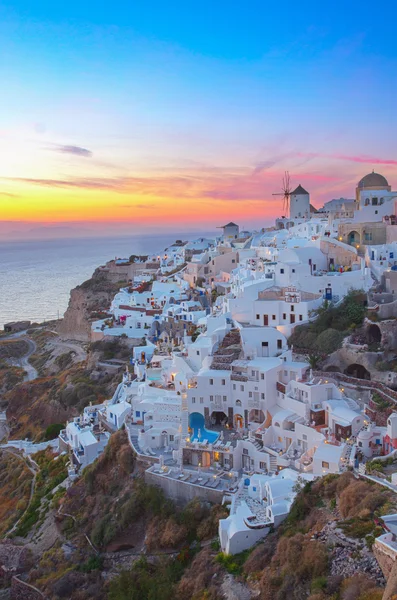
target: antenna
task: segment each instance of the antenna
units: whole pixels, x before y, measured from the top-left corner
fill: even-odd
[[[273,193],[272,196],[283,196],[283,212],[288,216],[289,214],[291,189],[290,176],[288,171],[285,171],[284,175],[282,179],[282,193]]]

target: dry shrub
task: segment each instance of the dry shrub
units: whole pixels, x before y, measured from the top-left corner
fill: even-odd
[[[364,574],[358,574],[353,577],[347,579],[342,583],[340,596],[341,600],[377,600],[382,598],[383,590],[377,589],[374,582]]]
[[[209,516],[203,520],[198,526],[197,531],[197,535],[200,540],[208,539],[213,537],[218,534],[219,524],[219,520],[224,519],[229,515],[225,507],[221,505],[215,505],[211,507]]]
[[[184,526],[177,523],[173,517],[166,519],[153,518],[149,523],[146,530],[146,536],[145,541],[146,545],[149,550],[180,547],[186,540],[188,531]]]
[[[326,524],[329,520],[327,513],[323,510],[318,509],[314,508],[310,513],[304,520],[302,524],[303,530],[308,531],[321,531]]]
[[[365,482],[353,480],[341,493],[339,499],[339,509],[343,518],[354,517],[359,515],[361,511],[366,509],[370,511],[371,513],[384,503],[387,499],[388,492],[383,492]]]
[[[338,496],[352,483],[356,482],[356,480],[354,476],[351,472],[346,472],[342,474],[341,474],[337,480],[336,481],[336,492]]]
[[[290,538],[285,537],[280,540],[278,544],[276,553],[272,561],[272,564],[287,573],[293,572],[300,581],[310,578],[318,577],[322,575],[326,574],[328,561],[327,552],[323,544],[309,539],[302,534],[299,533]]]
[[[169,518],[166,522],[165,527],[160,539],[160,543],[161,547],[166,548],[175,548],[185,542],[187,537],[187,531],[186,527],[177,523],[173,518]]]
[[[268,566],[275,552],[277,544],[277,539],[275,534],[269,534],[266,538],[266,542],[257,546],[250,554],[243,567],[244,573],[248,574],[252,574],[260,572]]]
[[[120,450],[118,456],[119,463],[121,468],[125,474],[130,474],[133,470],[135,462],[135,458],[130,446],[128,445],[123,445]]]
[[[190,566],[185,572],[183,576],[177,585],[176,590],[176,600],[200,600],[205,597],[205,600],[219,600],[223,597],[218,591],[220,586],[221,576],[217,574],[220,568],[214,561],[211,555],[211,549],[205,548],[197,554]]]

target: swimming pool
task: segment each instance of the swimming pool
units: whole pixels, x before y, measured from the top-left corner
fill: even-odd
[[[191,440],[198,439],[201,441],[207,440],[209,443],[213,443],[219,438],[219,433],[209,430],[204,427],[204,416],[199,413],[195,412],[190,414],[189,419],[189,424],[192,431],[191,436]]]

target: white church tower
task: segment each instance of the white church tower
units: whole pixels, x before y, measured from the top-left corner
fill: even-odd
[[[308,192],[300,185],[290,193],[290,219],[295,219],[310,218],[310,196]]]

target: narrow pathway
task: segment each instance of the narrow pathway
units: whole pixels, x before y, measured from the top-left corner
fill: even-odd
[[[8,453],[17,458],[23,461],[29,470],[33,475],[31,483],[30,495],[28,503],[25,510],[19,518],[9,530],[5,533],[3,537],[6,538],[10,536],[16,529],[18,525],[28,509],[31,503],[34,494],[37,474],[38,474],[38,470],[33,461],[26,459],[17,453],[11,450],[7,449],[3,449],[3,453],[4,452]]]
[[[24,381],[32,381],[38,377],[38,373],[36,369],[29,363],[29,359],[32,354],[36,351],[36,344],[31,338],[27,336],[26,331],[21,331],[1,338],[0,342],[1,341],[16,339],[22,340],[26,342],[28,346],[28,350],[24,356],[16,358],[10,357],[7,361],[10,365],[15,366],[22,368],[26,372],[26,376],[24,377]]]

